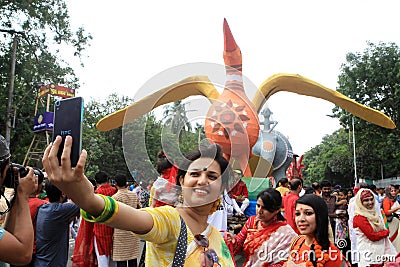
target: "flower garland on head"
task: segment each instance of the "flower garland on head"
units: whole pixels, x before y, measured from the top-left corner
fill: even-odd
[[[310,258],[310,254],[306,263],[306,267],[316,267],[314,266],[320,267],[324,267],[325,265],[329,260],[329,253],[327,253],[322,250],[322,246],[319,244],[318,244],[317,240],[314,240],[313,244],[311,246],[311,252],[312,250],[315,254],[315,260],[316,264],[315,266],[313,262]]]
[[[329,253],[327,253],[322,250],[322,246],[318,244],[316,240],[314,240],[313,243],[310,248],[311,248],[311,251],[315,253],[315,256],[314,257],[316,265],[315,266],[313,262],[310,258],[311,258],[309,254],[309,259],[308,259],[306,263],[306,267],[322,267],[326,264],[325,263],[329,261]]]

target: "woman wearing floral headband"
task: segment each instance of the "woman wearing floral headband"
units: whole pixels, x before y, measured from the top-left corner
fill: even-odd
[[[328,207],[323,199],[313,194],[308,194],[301,197],[296,201],[295,218],[296,225],[301,235],[293,240],[289,254],[289,259],[284,266],[291,267],[295,266],[302,267],[339,267],[350,266],[338,248],[334,244],[329,241],[328,232],[329,221],[328,214]]]
[[[216,266],[234,266],[231,255],[221,235],[217,229],[207,223],[208,215],[215,211],[220,201],[219,197],[225,188],[229,189],[231,174],[229,163],[222,155],[221,148],[217,145],[212,145],[204,149],[198,149],[189,154],[179,166],[177,181],[182,188],[181,203],[176,208],[169,206],[164,206],[157,208],[146,208],[139,210],[135,209],[104,196],[94,194],[90,183],[84,174],[84,167],[87,156],[87,152],[83,149],[76,168],[70,168],[70,154],[72,142],[72,138],[67,136],[62,157],[62,166],[58,165],[57,153],[62,139],[58,136],[54,142],[47,147],[43,158],[43,162],[51,182],[68,195],[81,209],[82,217],[87,220],[104,223],[115,228],[131,231],[141,238],[147,241],[145,266],[188,266],[193,267]]]
[[[355,205],[355,210],[354,214],[353,225],[357,239],[357,249],[360,254],[360,259],[359,266],[382,266],[385,261],[381,256],[396,255],[396,251],[389,239],[389,230],[386,229],[381,217],[381,214],[376,211],[375,206],[375,198],[373,192],[368,189],[362,189],[356,194]]]

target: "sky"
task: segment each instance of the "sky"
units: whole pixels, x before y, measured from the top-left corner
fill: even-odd
[[[250,88],[255,88],[272,75],[278,73],[300,74],[332,89],[336,89],[341,65],[346,62],[346,54],[350,52],[363,52],[367,47],[367,42],[393,42],[400,44],[398,11],[400,7],[400,1],[355,1],[351,0],[321,1],[212,1],[158,1],[153,0],[141,1],[116,0],[112,1],[77,1],[67,0],[72,28],[83,26],[94,37],[86,53],[87,57],[83,58],[84,68],[79,67],[78,62],[70,61],[81,83],[81,87],[77,89],[77,95],[83,96],[86,102],[91,100],[102,101],[110,94],[115,93],[128,96],[137,100],[188,75],[210,75],[213,82],[213,74],[218,73],[217,81],[224,75],[223,62],[223,19],[226,18],[243,56],[243,73]],[[334,105],[323,100],[290,93],[279,92],[271,97],[266,103],[273,113],[272,119],[279,122],[274,129],[288,137],[295,154],[301,155],[319,144],[324,136],[332,133],[340,127],[338,120],[328,117]],[[195,102],[191,107],[195,108],[204,107]],[[252,99],[252,92],[249,88],[248,96]],[[161,79],[164,83],[153,83]]]

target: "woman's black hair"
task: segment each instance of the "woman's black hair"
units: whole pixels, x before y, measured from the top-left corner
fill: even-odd
[[[285,184],[288,184],[289,182],[289,180],[285,177],[280,179],[279,178],[277,185],[277,187],[282,186]]]
[[[354,196],[354,192],[352,188],[348,188],[347,193],[348,194],[350,192],[353,198]]]
[[[328,208],[326,203],[324,199],[314,194],[306,194],[301,197],[296,201],[296,205],[299,204],[303,204],[312,207],[314,211],[316,219],[316,229],[314,233],[315,238],[318,243],[324,250],[328,250],[330,245],[328,230],[329,225]]]
[[[282,198],[280,192],[273,188],[267,188],[263,190],[257,195],[257,201],[260,197],[266,210],[272,213],[276,211],[281,209],[282,205]],[[285,219],[281,213],[282,212],[277,212],[277,217],[279,221],[285,221]]]
[[[184,178],[186,174],[188,169],[192,162],[200,158],[209,158],[215,160],[219,165],[221,170],[222,182],[222,189],[229,189],[228,186],[230,177],[234,177],[228,161],[223,157],[222,149],[220,145],[216,144],[213,144],[206,147],[201,147],[192,151],[192,152],[188,153],[179,165],[179,168],[177,176],[177,185],[179,186],[181,185],[179,180],[180,176]]]

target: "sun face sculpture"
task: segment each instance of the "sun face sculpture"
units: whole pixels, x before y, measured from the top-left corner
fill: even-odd
[[[285,91],[320,98],[331,102],[360,118],[385,128],[394,129],[396,126],[390,118],[381,112],[358,103],[336,91],[296,74],[277,74],[273,75],[262,83],[251,102],[243,89],[242,70],[242,55],[240,49],[236,43],[230,30],[226,19],[224,19],[224,60],[226,68],[226,85],[221,95],[207,76],[191,76],[145,97],[125,108],[108,115],[99,121],[96,126],[101,131],[108,131],[119,127],[136,119],[162,105],[184,99],[190,96],[200,95],[206,97],[212,104],[208,111],[205,123],[206,136],[212,142],[220,144],[227,159],[231,159],[245,171],[244,176],[251,177],[253,172],[257,167],[261,159],[256,156],[252,155],[251,151],[258,138],[260,127],[258,114],[269,97],[280,91]],[[265,173],[262,177],[267,177],[267,170]],[[250,160],[252,164],[248,165]]]

